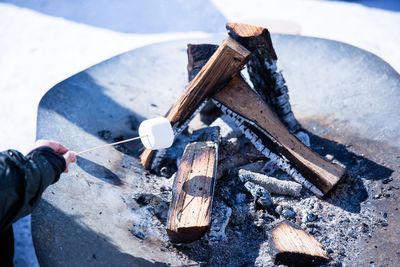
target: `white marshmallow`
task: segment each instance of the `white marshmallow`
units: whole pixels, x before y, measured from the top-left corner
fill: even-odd
[[[170,147],[173,143],[174,139],[174,135],[173,130],[171,124],[169,120],[163,117],[157,117],[152,119],[144,120],[140,125],[138,131],[139,131],[139,135],[144,146],[148,149],[156,150]]]

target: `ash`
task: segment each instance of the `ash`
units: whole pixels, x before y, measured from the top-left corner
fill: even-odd
[[[172,185],[174,177],[169,178],[148,174],[144,175],[143,182],[136,187],[134,195],[128,197],[131,201],[134,222],[130,231],[135,237],[151,242],[158,242],[163,249],[173,252],[184,262],[189,259],[197,261],[201,266],[275,266],[270,253],[269,241],[271,230],[281,221],[288,220],[298,225],[317,239],[324,247],[331,259],[325,266],[339,266],[351,264],[360,252],[355,244],[359,242],[369,243],[374,232],[380,228],[388,226],[387,213],[375,209],[371,202],[390,196],[390,190],[398,190],[390,187],[391,179],[387,177],[382,181],[370,180],[371,170],[376,169],[377,164],[359,155],[349,146],[340,145],[310,133],[311,148],[329,160],[346,166],[349,176],[344,178],[330,194],[322,199],[318,198],[304,188],[295,192],[287,192],[283,189],[268,191],[269,187],[257,182],[254,177],[266,177],[273,182],[279,181],[284,185],[295,182],[255,149],[243,135],[237,130],[228,117],[223,116],[211,124],[223,128],[220,145],[219,170],[213,202],[212,221],[209,233],[199,240],[190,244],[170,244],[165,229],[167,213],[172,194]],[[172,157],[164,161],[174,166],[159,166],[174,170],[185,143],[191,139],[186,136],[166,154]],[[382,175],[386,172],[378,171],[371,175]],[[314,125],[314,133],[318,134],[320,129]],[[368,190],[377,192],[380,187],[379,193],[368,194]],[[244,179],[239,173],[246,174]],[[192,129],[197,125],[190,125]]]

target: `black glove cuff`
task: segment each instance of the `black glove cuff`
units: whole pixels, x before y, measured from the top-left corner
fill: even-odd
[[[66,162],[63,156],[60,155],[56,153],[53,149],[49,147],[44,146],[35,149],[29,153],[26,157],[31,160],[35,162],[40,161],[39,159],[44,157],[53,168],[56,173],[56,177],[57,177],[56,181],[52,181],[54,182],[58,181],[60,175],[65,171],[66,167]]]

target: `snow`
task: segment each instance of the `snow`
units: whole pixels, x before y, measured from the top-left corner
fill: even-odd
[[[393,66],[396,70],[400,72],[400,54],[397,47],[400,42],[400,2],[395,0],[379,1],[366,0],[356,1],[293,1],[287,0],[275,1],[257,0],[239,1],[223,0],[203,1],[199,0],[193,1],[178,0],[170,1],[155,0],[145,1],[134,1],[124,0],[111,2],[104,0],[92,1],[74,0],[29,0],[0,1],[0,120],[2,127],[0,134],[0,150],[15,148],[23,151],[35,138],[37,105],[46,91],[60,81],[92,65],[123,52],[152,43],[180,38],[202,37],[210,33],[220,32],[224,30],[223,24],[227,21],[240,21],[255,22],[269,26],[272,32],[298,33],[346,42],[377,54]],[[30,235],[16,227],[17,244],[29,244]],[[18,247],[17,253],[21,259],[16,266],[34,266],[24,255],[25,248]],[[22,225],[29,230],[29,217]]]

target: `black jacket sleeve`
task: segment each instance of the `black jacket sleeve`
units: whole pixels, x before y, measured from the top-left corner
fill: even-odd
[[[32,212],[38,203],[43,192],[49,185],[57,182],[61,174],[66,169],[66,163],[63,157],[57,154],[50,147],[41,147],[34,150],[25,156],[14,150],[10,150],[0,153],[0,232],[8,228],[14,222],[20,218],[25,216]]]

